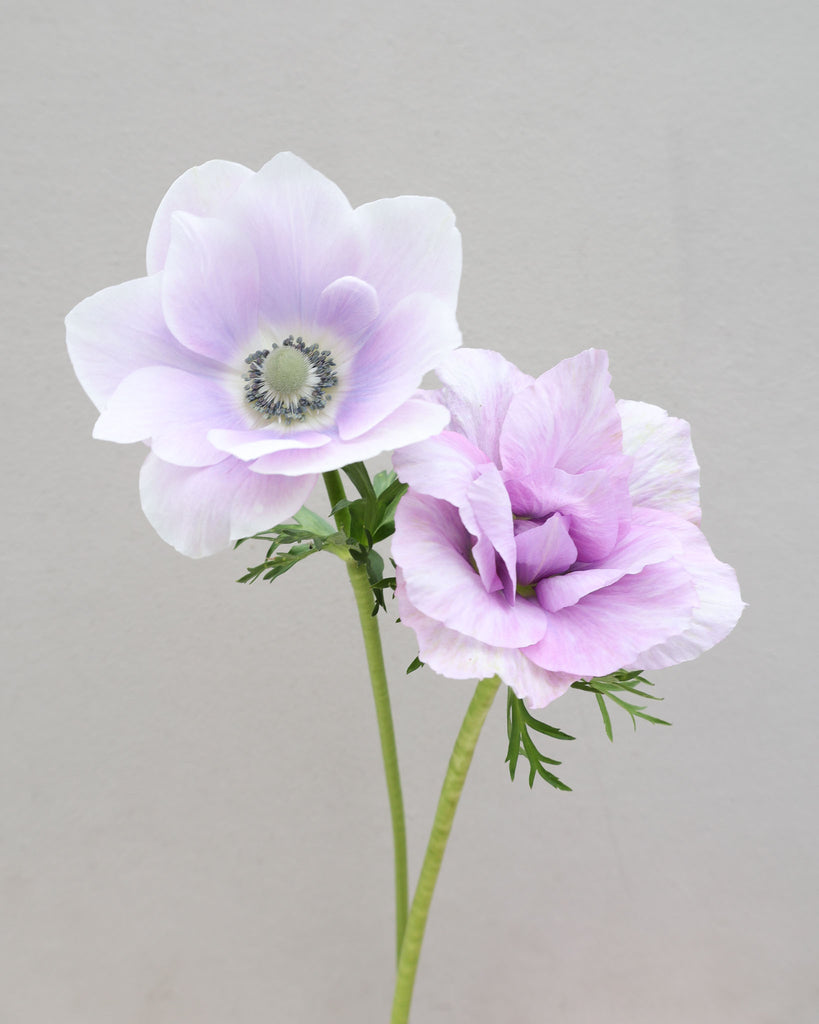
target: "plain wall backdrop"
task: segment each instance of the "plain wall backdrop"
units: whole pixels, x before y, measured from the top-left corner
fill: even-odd
[[[809,0],[652,2],[329,2],[34,2],[6,12],[2,59],[2,337],[4,662],[0,693],[0,1023],[5,1024],[356,1024],[388,1020],[392,962],[392,846],[375,722],[352,599],[341,563],[317,556],[275,585],[237,586],[248,549],[191,562],[155,536],[138,507],[137,472],[145,449],[91,441],[95,412],[73,376],[64,347],[63,315],[89,293],[144,273],[144,241],[163,192],[184,169],[218,156],[257,168],[280,149],[292,149],[337,182],[355,204],[402,193],[439,195],[454,208],[465,244],[459,319],[467,345],[495,348],[533,375],[589,345],[609,349],[616,394],[655,403],[690,421],[702,470],[703,526],[718,556],[736,566],[748,608],[734,634],[700,660],[653,675],[671,730],[615,719],[615,744],[607,742],[593,699],[572,691],[543,716],[579,737],[560,752],[570,795],[507,778],[502,697],[483,731],[433,904],[416,992],[414,1024],[812,1024],[817,1020],[816,525],[818,256],[817,6]],[[403,670],[415,654],[411,633],[384,621],[415,875],[445,766],[472,685]]]

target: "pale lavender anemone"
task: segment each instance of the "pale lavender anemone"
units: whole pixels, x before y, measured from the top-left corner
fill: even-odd
[[[256,173],[236,163],[213,161],[184,173],[165,195],[154,220],[147,246],[147,276],[99,292],[79,304],[66,319],[69,353],[79,380],[100,411],[93,436],[117,442],[145,441],[152,448],[139,478],[143,510],[160,535],[184,554],[201,557],[287,518],[303,504],[318,474],[436,434],[449,422],[448,410],[417,397],[422,376],[461,342],[454,313],[461,271],[461,244],[450,208],[440,200],[409,195],[353,207],[333,183],[292,154],[282,153]]]
[[[622,668],[652,670],[691,659],[724,638],[737,621],[743,607],[734,571],[716,559],[699,528],[699,474],[687,424],[646,403],[614,400],[605,352],[589,350],[532,379],[494,352],[463,349],[449,355],[437,371],[444,385],[437,399],[452,412],[449,430],[395,453],[395,468],[410,488],[398,507],[393,545],[401,620],[417,633],[421,659],[437,672],[455,679],[498,675],[532,707],[544,707],[578,679],[604,675]]]

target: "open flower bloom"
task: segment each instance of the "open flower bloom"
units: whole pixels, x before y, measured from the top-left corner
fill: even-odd
[[[691,659],[728,635],[743,608],[734,571],[716,559],[699,528],[699,474],[687,424],[653,405],[613,398],[605,351],[587,350],[533,380],[494,352],[462,349],[449,355],[437,372],[445,386],[437,399],[452,412],[449,430],[394,454],[395,470],[410,487],[398,507],[393,545],[401,620],[417,632],[421,659],[437,672],[456,679],[498,675],[532,707],[543,707],[577,681],[622,669],[655,669]]]
[[[449,412],[415,395],[424,374],[461,341],[454,314],[461,270],[461,241],[450,208],[437,199],[405,196],[353,207],[334,184],[292,154],[283,153],[255,173],[239,164],[215,160],[186,172],[171,186],[156,214],[147,244],[147,276],[102,291],[81,302],[66,319],[69,354],[80,382],[101,412],[93,436],[117,442],[145,441],[152,448],[140,475],[142,507],[159,534],[186,555],[204,556],[287,518],[302,505],[318,474],[433,435],[447,425]]]

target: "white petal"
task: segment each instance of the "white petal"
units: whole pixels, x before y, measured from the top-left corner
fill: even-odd
[[[361,340],[363,334],[373,323],[379,315],[379,301],[376,291],[370,284],[352,276],[347,276],[338,279],[324,289],[319,297],[314,323],[317,328],[329,330],[346,340],[354,342]]]
[[[95,438],[123,443],[151,441],[153,451],[161,458],[179,465],[195,466],[215,464],[226,457],[226,453],[216,449],[207,439],[208,431],[217,424],[228,426],[242,422],[235,408],[235,400],[224,382],[214,377],[202,377],[172,367],[152,366],[140,369],[129,375],[116,390],[96,423],[93,434]]]
[[[647,403],[619,399],[617,406],[622,425],[624,452],[635,459],[629,483],[629,489],[635,505],[671,512],[697,525],[701,517],[699,501],[699,468],[691,443],[689,425],[686,421],[669,416],[665,410]]]
[[[447,204],[438,199],[414,196],[402,196],[369,203],[357,208],[355,214],[365,245],[365,261],[362,274],[375,287],[384,308],[389,309],[413,292],[425,292],[436,296],[455,310],[461,273],[461,237],[455,226],[454,214]]]
[[[100,291],[79,303],[66,317],[67,342],[70,359],[81,384],[98,409],[102,409],[123,380],[136,370],[150,366],[172,366],[195,373],[212,373],[216,369],[212,362],[183,347],[172,335],[165,322],[161,307],[161,282],[159,277],[132,280]]]
[[[336,419],[340,437],[346,440],[356,438],[370,430],[411,396],[421,384],[424,374],[435,368],[442,358],[460,344],[461,336],[453,311],[438,299],[426,294],[415,294],[405,299],[383,319],[376,324],[368,339],[356,354],[350,371],[349,386],[340,404]]]
[[[285,152],[277,155],[241,185],[229,203],[225,214],[255,249],[260,269],[260,309],[266,322],[296,331],[312,322],[322,291],[336,280],[349,275],[360,276],[361,242],[352,207],[337,185],[294,154]]]
[[[171,239],[171,217],[176,212],[185,212],[201,216],[211,216],[217,213],[234,193],[242,182],[254,174],[250,169],[239,164],[222,160],[212,160],[185,172],[173,183],[161,202],[153,221],[147,245],[147,271],[150,276],[163,269]]]
[[[183,554],[193,557],[205,557],[226,548],[234,541],[275,525],[289,518],[306,501],[317,477],[286,478],[254,475],[242,461],[230,458],[214,466],[191,468],[172,465],[151,454],[143,465],[140,477],[140,492],[143,510],[160,537]]]
[[[166,321],[172,332],[187,348],[231,366],[239,365],[248,352],[259,325],[259,268],[253,247],[233,224],[214,218],[202,218],[183,213],[173,215],[171,242],[162,279],[162,303]]]
[[[286,475],[299,475],[305,472],[317,473],[340,468],[353,462],[363,461],[384,452],[430,437],[445,428],[449,420],[448,410],[431,402],[412,397],[368,432],[349,441],[334,439],[322,447],[299,451],[280,451],[260,457],[254,464],[254,471],[262,473],[280,473]]]
[[[683,547],[679,562],[689,574],[694,585],[699,603],[694,609],[688,626],[671,638],[648,649],[637,656],[627,668],[642,668],[648,670],[670,666],[695,658],[726,637],[735,626],[745,605],[741,598],[735,571],[732,567],[717,560],[704,536],[696,526],[678,518],[676,528]]]

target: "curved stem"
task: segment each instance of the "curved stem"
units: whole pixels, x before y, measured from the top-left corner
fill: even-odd
[[[400,954],[407,920],[408,902],[408,877],[405,817],[393,722],[381,641],[377,617],[372,614],[374,599],[365,568],[350,558],[345,562],[357,605],[375,704],[392,821],[395,869],[395,897],[396,959]],[[324,473],[325,484],[332,507],[345,497],[344,487],[338,471]],[[345,517],[343,509],[335,518],[340,531],[349,525],[349,515]]]
[[[391,1024],[406,1024],[408,1018],[422,942],[431,901],[462,790],[480,732],[501,680],[496,676],[479,682],[465,716],[454,746],[442,788],[430,837],[410,912],[399,961],[391,1020]]]

